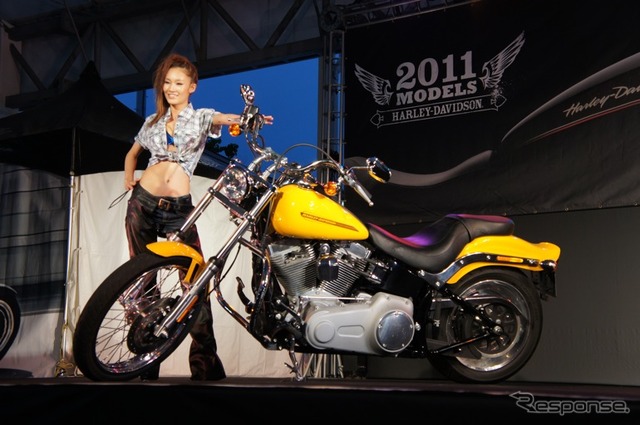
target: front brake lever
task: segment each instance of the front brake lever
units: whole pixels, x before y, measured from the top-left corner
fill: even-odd
[[[240,85],[240,91],[241,95],[245,104],[243,111],[240,118],[240,128],[244,131],[250,124],[255,115],[259,113],[259,108],[254,105],[255,97],[255,93],[250,85]]]
[[[255,93],[251,87],[250,85],[241,85],[240,88],[241,95],[244,101],[245,105],[253,105],[255,98]]]

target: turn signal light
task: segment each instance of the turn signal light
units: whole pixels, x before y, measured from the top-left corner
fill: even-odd
[[[239,136],[241,133],[240,125],[236,123],[229,125],[229,129],[228,130],[230,135],[234,137]]]
[[[323,185],[324,192],[329,196],[335,196],[338,192],[338,186],[336,182],[330,181]]]

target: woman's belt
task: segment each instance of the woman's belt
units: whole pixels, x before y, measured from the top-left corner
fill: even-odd
[[[134,188],[135,195],[146,207],[151,209],[155,208],[166,211],[180,211],[189,209],[193,207],[191,194],[178,197],[154,196],[138,184]]]

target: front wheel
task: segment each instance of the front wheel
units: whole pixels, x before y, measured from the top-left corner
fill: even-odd
[[[150,253],[143,253],[134,257],[115,270],[96,290],[85,305],[77,323],[73,341],[73,352],[76,365],[85,376],[95,381],[124,381],[139,376],[168,357],[186,337],[202,305],[203,296],[186,319],[170,328],[165,336],[154,336],[155,327],[170,311],[186,290],[184,279],[192,260],[185,257],[163,257]]]
[[[538,292],[532,283],[519,271],[505,269],[482,269],[465,277],[452,291],[472,304],[477,310],[481,310],[495,323],[499,325],[500,331],[489,336],[481,337],[487,330],[473,312],[466,311],[460,307],[446,302],[442,303],[442,308],[433,311],[440,311],[439,317],[432,317],[432,323],[436,323],[440,326],[433,326],[428,336],[448,345],[462,343],[457,349],[446,351],[440,354],[430,354],[429,359],[433,366],[447,378],[461,382],[493,383],[505,380],[521,369],[528,361],[533,354],[538,344],[542,328],[542,308]],[[436,303],[444,301],[440,299]]]

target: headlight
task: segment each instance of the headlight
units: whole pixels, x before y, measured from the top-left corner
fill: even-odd
[[[239,168],[233,167],[228,167],[220,177],[222,185],[220,192],[230,200],[236,203],[238,203],[246,196],[248,188],[248,177],[245,171]]]

